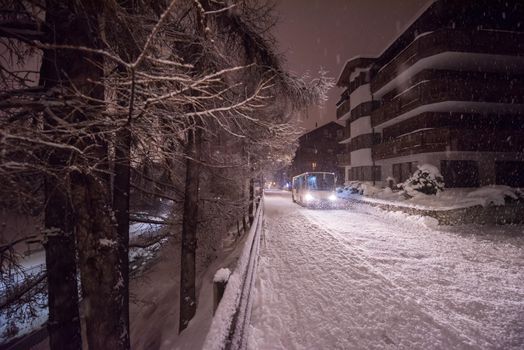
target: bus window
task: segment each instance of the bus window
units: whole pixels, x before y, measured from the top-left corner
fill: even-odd
[[[333,190],[334,188],[334,182],[335,180],[333,175],[331,174],[318,174],[314,175],[308,176],[307,180],[308,184],[308,188],[311,190],[318,190],[322,191],[329,190]]]
[[[317,190],[317,176],[312,175],[307,177],[308,187],[311,190]]]

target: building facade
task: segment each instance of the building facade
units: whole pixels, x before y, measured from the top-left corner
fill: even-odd
[[[345,88],[337,107],[337,119],[346,123],[342,143],[347,160],[344,164],[346,181],[372,181],[379,185],[406,180],[419,164],[432,164],[440,169],[447,187],[473,187],[491,184],[501,184],[513,186],[524,186],[524,2],[516,0],[474,0],[468,1],[438,0],[428,4],[403,33],[377,57],[356,57],[347,62],[338,79],[337,86]]]
[[[292,177],[307,172],[317,171],[334,172],[337,176],[337,182],[341,184],[344,180],[344,175],[340,170],[338,159],[338,155],[342,153],[342,147],[338,142],[342,134],[343,127],[335,122],[331,122],[302,135],[299,139],[299,145],[296,151],[289,173]]]

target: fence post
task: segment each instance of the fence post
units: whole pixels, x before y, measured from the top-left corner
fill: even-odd
[[[241,235],[240,227],[240,223],[238,219],[237,222],[237,237],[240,237]]]
[[[220,268],[215,274],[213,280],[213,316],[224,294],[231,272],[228,268]]]
[[[245,213],[243,212],[242,218],[242,222],[243,230],[244,234],[247,234],[248,230],[248,226]]]
[[[252,178],[250,179],[249,188],[249,206],[248,211],[249,219],[249,223],[250,227],[253,223],[254,219],[254,204],[255,199],[254,186],[254,179]]]

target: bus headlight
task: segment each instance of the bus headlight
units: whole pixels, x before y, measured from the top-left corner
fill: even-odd
[[[335,194],[331,194],[329,197],[329,200],[332,201],[336,201],[337,199],[336,195]]]
[[[308,193],[307,193],[304,198],[305,198],[306,201],[310,201],[315,199],[314,198],[312,194]]]

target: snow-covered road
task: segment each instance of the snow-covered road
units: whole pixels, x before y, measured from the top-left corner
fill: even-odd
[[[292,203],[288,193],[276,192],[265,195],[265,226],[249,338],[248,349],[524,349],[524,235],[521,227],[492,228],[464,227],[459,229],[439,228],[428,221],[353,205],[347,210],[309,210]]]

